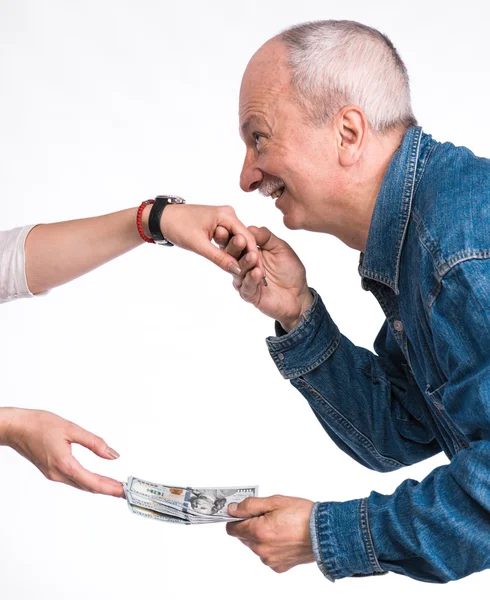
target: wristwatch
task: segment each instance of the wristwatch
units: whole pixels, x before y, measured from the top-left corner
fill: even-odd
[[[148,219],[148,226],[151,237],[157,245],[171,246],[175,245],[169,241],[162,233],[161,228],[161,222],[162,214],[167,204],[185,204],[185,200],[181,197],[170,195],[159,195],[155,197]]]

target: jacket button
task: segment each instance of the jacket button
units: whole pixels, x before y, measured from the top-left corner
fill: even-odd
[[[278,357],[281,361],[284,360],[284,355],[283,353],[279,353]]]
[[[394,328],[397,332],[402,332],[404,328],[403,325],[403,323],[399,320],[395,320],[393,324]]]

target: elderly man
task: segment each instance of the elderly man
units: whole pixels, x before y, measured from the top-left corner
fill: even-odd
[[[419,482],[407,479],[390,496],[372,492],[369,497],[345,502],[321,502],[281,497],[249,499],[230,509],[231,515],[248,519],[228,524],[228,533],[239,538],[278,573],[314,560],[330,580],[351,576],[372,575],[393,571],[427,582],[446,582],[489,567],[490,559],[490,161],[475,157],[469,150],[437,142],[417,127],[411,108],[407,71],[391,42],[377,31],[354,22],[328,21],[298,25],[267,42],[252,58],[244,74],[240,96],[240,124],[246,151],[240,187],[274,197],[288,228],[329,233],[362,252],[359,269],[363,288],[374,293],[387,318],[374,344],[375,354],[354,345],[340,333],[317,293],[307,285],[304,267],[290,247],[265,229],[251,228],[259,249],[245,250],[245,238],[223,234],[218,241],[241,262],[242,274],[233,281],[242,298],[276,320],[276,336],[266,340],[277,369],[301,392],[334,442],[359,463],[378,471],[389,471],[418,462],[443,450],[450,461]],[[269,286],[259,285],[265,274]]]

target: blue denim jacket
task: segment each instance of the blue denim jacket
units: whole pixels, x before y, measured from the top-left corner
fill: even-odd
[[[363,288],[374,293],[387,318],[374,343],[375,353],[356,346],[340,333],[315,291],[313,303],[298,326],[287,335],[276,322],[276,337],[267,338],[269,351],[281,373],[304,395],[324,429],[339,447],[364,466],[379,471],[389,471],[421,461],[443,450],[450,461],[419,482],[406,479],[391,496],[372,492],[368,498],[349,501],[316,503],[309,523],[317,563],[329,579],[394,571],[426,582],[444,582],[490,567],[490,160],[475,157],[468,149],[438,143],[416,126],[407,131],[386,172],[374,210],[365,253],[361,254],[359,270]]]

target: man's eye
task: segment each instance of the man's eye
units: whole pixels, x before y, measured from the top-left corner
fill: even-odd
[[[260,142],[263,138],[264,136],[259,133],[255,132],[252,135],[255,145],[256,146],[258,146]]]

